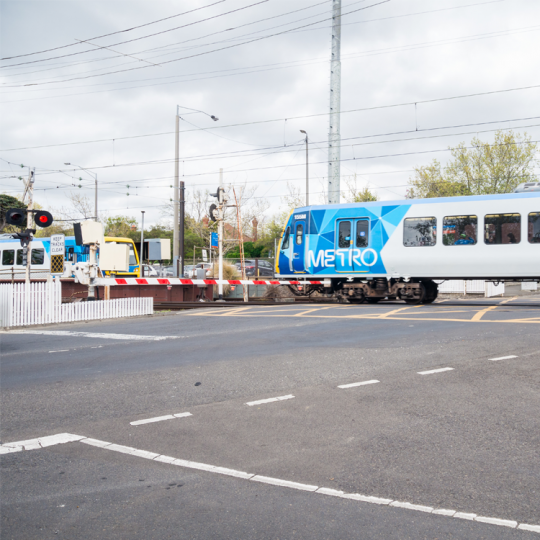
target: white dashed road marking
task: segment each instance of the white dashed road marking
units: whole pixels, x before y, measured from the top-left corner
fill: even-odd
[[[124,334],[102,333],[83,332],[65,331],[52,331],[30,330],[22,330],[20,331],[2,331],[0,333],[15,334],[47,335],[55,336],[78,337],[105,339],[125,340],[158,341],[173,339],[180,339],[186,336],[160,336],[138,335]]]
[[[381,382],[378,380],[368,380],[370,381],[366,381],[353,383],[343,385],[339,385],[338,388],[343,389],[373,384]]]
[[[517,358],[519,357],[515,355],[508,355],[510,356],[506,356],[494,358],[488,359],[491,361],[497,361],[510,359]]]
[[[92,446],[167,464],[220,474],[287,488],[294,489],[363,502],[395,507],[404,509],[469,520],[487,524],[500,526],[540,533],[540,525],[520,524],[516,521],[490,517],[478,516],[473,513],[466,513],[445,509],[436,509],[432,507],[353,493],[347,493],[329,488],[306,484],[254,474],[227,468],[184,460],[147,451],[72,434],[64,433],[51,436],[0,445],[0,453],[6,453],[43,448],[49,446],[71,442],[80,442]]]
[[[247,402],[246,405],[250,406],[254,406],[258,405],[263,404],[280,401],[294,398],[296,396],[292,395],[285,395],[287,396],[282,396],[278,397],[265,399],[251,402]]]
[[[130,422],[130,425],[136,426],[151,423],[185,417],[192,416],[192,414],[188,412],[184,412],[186,413],[181,413],[165,415],[160,417],[157,417],[146,419]]]
[[[442,368],[431,370],[426,371],[418,372],[418,374],[423,375],[427,375],[444,372],[447,371],[454,370],[454,368],[448,367],[444,368]]]

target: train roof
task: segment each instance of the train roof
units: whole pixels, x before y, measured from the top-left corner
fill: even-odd
[[[340,207],[344,208],[363,207],[393,206],[398,205],[410,205],[433,204],[468,202],[498,200],[512,200],[519,199],[540,198],[540,192],[528,192],[524,193],[517,193],[495,194],[472,196],[450,197],[419,199],[404,199],[388,201],[361,202],[347,203],[340,203]],[[314,205],[295,208],[294,212],[302,211],[306,211],[314,209],[336,209],[336,204],[327,204],[325,205]]]

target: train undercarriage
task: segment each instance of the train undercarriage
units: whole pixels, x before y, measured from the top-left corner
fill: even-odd
[[[289,286],[294,295],[311,296],[316,292],[325,296],[334,298],[343,303],[376,303],[384,299],[396,300],[402,300],[409,304],[431,304],[438,296],[438,285],[432,279],[404,280],[397,280],[382,278],[376,278],[368,281],[350,281],[337,279],[325,280],[325,285],[303,285],[300,290],[297,286]]]

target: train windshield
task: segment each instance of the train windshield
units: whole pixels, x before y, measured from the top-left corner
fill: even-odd
[[[138,265],[134,250],[133,245],[134,244],[129,244],[129,265],[131,266]]]

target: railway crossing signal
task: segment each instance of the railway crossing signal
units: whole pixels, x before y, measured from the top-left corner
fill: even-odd
[[[6,213],[6,223],[14,226],[23,227],[26,223],[27,209],[8,209]]]
[[[53,216],[47,211],[40,210],[38,211],[34,211],[35,215],[34,219],[37,226],[44,228],[49,227],[53,222]]]

